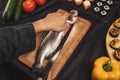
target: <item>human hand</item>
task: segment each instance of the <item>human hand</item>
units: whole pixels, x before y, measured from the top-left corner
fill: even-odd
[[[66,23],[66,21],[69,15],[68,13],[62,14],[64,13],[51,13],[47,15],[45,19],[44,17],[44,22],[46,22],[46,26],[48,30],[59,31],[65,30],[69,25],[70,24]]]
[[[66,21],[69,16],[70,15],[66,12],[65,14],[61,13],[55,13],[57,12],[53,13],[50,13],[44,18],[40,20],[33,22],[33,25],[35,29],[35,32],[38,33],[42,31],[50,31],[48,30],[58,31],[59,32],[64,30],[70,26],[67,22],[66,24]]]
[[[52,80],[51,71],[50,71],[48,76],[47,79],[48,80]],[[42,78],[40,77],[36,80],[42,80]]]

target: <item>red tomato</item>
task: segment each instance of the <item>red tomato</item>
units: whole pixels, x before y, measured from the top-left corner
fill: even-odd
[[[40,6],[41,6],[45,5],[46,1],[47,0],[35,0],[36,4]]]
[[[36,5],[35,1],[31,0],[25,0],[23,3],[22,7],[25,12],[29,13],[34,11],[36,7]]]

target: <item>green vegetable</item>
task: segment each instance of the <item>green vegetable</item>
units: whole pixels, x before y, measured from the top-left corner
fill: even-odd
[[[10,19],[13,15],[16,8],[17,2],[19,0],[8,0],[8,1],[5,8],[3,13],[2,18],[3,23],[4,23],[9,20],[10,20]]]
[[[14,16],[14,20],[15,22],[19,20],[22,12],[22,5],[24,0],[18,0],[18,2]]]

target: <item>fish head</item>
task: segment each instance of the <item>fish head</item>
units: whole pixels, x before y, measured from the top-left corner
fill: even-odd
[[[71,10],[70,13],[70,15],[66,21],[67,23],[72,24],[73,24],[77,21],[78,17],[77,18],[78,14],[78,11],[76,10]]]

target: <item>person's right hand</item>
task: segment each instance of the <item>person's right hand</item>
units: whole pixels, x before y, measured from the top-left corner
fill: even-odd
[[[33,22],[33,23],[36,33],[38,33],[42,31],[50,31],[48,30],[58,31],[59,32],[64,30],[70,26],[68,23],[66,23],[67,18],[69,17],[69,13],[67,13],[67,12],[63,14],[64,13],[58,13],[54,12],[56,13],[50,13],[44,18],[40,20]]]
[[[47,80],[52,80],[51,72],[49,72],[49,74],[47,78]],[[40,77],[36,80],[42,80],[42,78]]]
[[[44,25],[46,26],[48,30],[59,31],[65,30],[69,25],[70,24],[66,23],[66,21],[69,15],[68,13],[62,14],[64,13],[51,13],[49,14],[43,19],[46,24]]]

